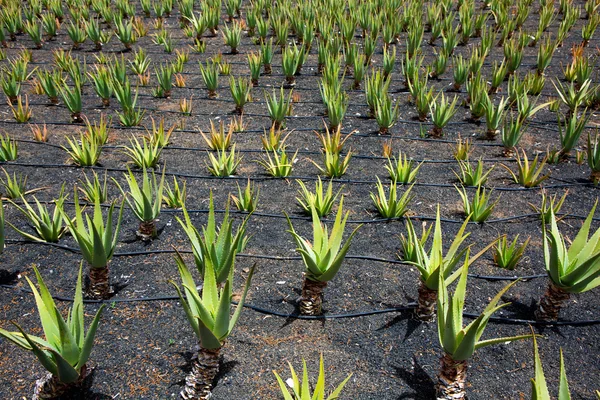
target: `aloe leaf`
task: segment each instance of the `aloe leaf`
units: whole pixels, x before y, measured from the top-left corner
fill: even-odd
[[[256,264],[251,267],[251,268],[248,274],[240,300],[236,309],[230,321],[229,326],[229,333],[231,333],[241,314],[242,309],[245,302],[248,291],[250,287],[250,283],[255,271]]]
[[[568,382],[565,369],[562,348],[560,351],[560,372],[559,389],[558,400],[571,400],[571,395],[570,395]]]
[[[101,314],[105,307],[104,303],[98,310],[88,329],[86,336],[81,349],[78,362],[76,367],[80,368],[86,363],[89,358],[93,345]]]

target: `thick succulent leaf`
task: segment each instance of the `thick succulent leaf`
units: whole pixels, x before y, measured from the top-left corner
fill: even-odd
[[[201,326],[205,326],[209,329],[213,329],[214,325],[214,317],[211,311],[206,308],[203,302],[195,289],[195,284],[191,287],[184,285],[185,292],[191,309],[194,302],[194,306],[198,313],[192,315],[199,323],[199,331]]]
[[[218,306],[216,310],[215,317],[215,322],[213,330],[214,335],[221,340],[223,340],[228,336],[229,332],[230,321],[231,291],[231,282],[227,280],[224,287],[221,292],[219,301]]]
[[[534,353],[534,377],[535,378],[531,379],[532,385],[532,400],[551,400],[546,381],[543,370],[536,339],[535,335],[533,335]]]
[[[46,339],[51,345],[53,347],[60,349],[61,344],[60,339],[60,333],[56,319],[56,313],[55,311],[56,307],[52,298],[47,299],[47,287],[40,285],[40,289],[43,293],[42,296],[32,282],[31,282],[27,276],[26,279],[33,293],[40,318]],[[38,284],[40,281],[40,277],[38,277]],[[36,270],[34,266],[34,272]]]
[[[475,350],[488,346],[493,345],[507,343],[514,341],[520,340],[527,339],[531,338],[534,335],[529,334],[527,335],[522,335],[507,337],[496,338],[482,341],[478,341],[475,346]]]
[[[81,368],[85,364],[89,358],[93,345],[101,314],[105,307],[105,305],[102,305],[97,312],[89,327],[82,346],[79,358],[77,365],[77,368]]]
[[[572,243],[569,249],[568,254],[569,259],[573,259],[577,256],[587,243],[590,229],[593,218],[597,204],[597,200]]]
[[[69,328],[73,335],[79,348],[83,348],[84,336],[84,313],[83,309],[82,286],[82,275],[83,261],[80,265],[73,304],[70,314],[69,323]]]
[[[279,376],[275,370],[271,371],[273,372],[277,380],[282,394],[284,398],[284,400],[296,400],[289,392],[287,386],[280,376]]]
[[[573,288],[583,286],[600,276],[600,253],[599,253],[579,264],[578,262],[571,272],[562,277],[561,282],[565,287]]]
[[[72,366],[76,365],[79,359],[80,349],[68,326],[60,314],[59,310],[55,310],[57,317],[56,317],[60,334],[61,346],[59,352],[62,358]]]
[[[565,369],[562,348],[560,351],[560,372],[559,389],[558,400],[571,400],[571,396],[569,391],[569,387]]]
[[[202,294],[202,303],[210,313],[214,316],[219,303],[218,291],[214,268],[210,262],[205,262],[203,285]]]
[[[248,274],[240,300],[236,309],[230,321],[229,326],[229,330],[228,334],[230,334],[237,322],[241,314],[246,298],[254,272],[255,272],[256,264],[254,264],[251,268]]]
[[[56,363],[56,375],[59,380],[64,383],[72,383],[77,381],[79,377],[79,373],[67,360],[63,358],[61,354],[52,349],[48,349],[52,354],[53,358]]]
[[[19,325],[15,324],[15,325],[29,345],[31,350],[38,359],[44,368],[54,375],[58,374],[57,366],[54,360],[43,350],[25,333]],[[49,350],[52,347],[48,347]]]
[[[325,375],[323,358],[322,354],[320,355],[319,372],[317,382],[314,389],[313,396],[312,400],[317,400],[324,399],[325,389]]]
[[[352,376],[352,374],[349,374],[336,388],[331,394],[331,395],[327,397],[327,400],[337,400],[342,390]]]
[[[209,349],[217,349],[222,347],[222,343],[220,342],[219,338],[215,337],[212,331],[200,321],[199,327],[200,333],[200,344],[202,348]]]
[[[308,375],[308,371],[307,367],[306,362],[307,361],[303,360],[303,374],[302,378],[301,395],[301,399],[304,400],[311,400],[310,397],[310,392]]]
[[[358,225],[354,230],[348,238],[340,251],[333,262],[329,267],[323,274],[320,279],[321,282],[330,281],[335,276],[341,267],[343,261],[350,247],[353,238],[359,229],[363,225]]]

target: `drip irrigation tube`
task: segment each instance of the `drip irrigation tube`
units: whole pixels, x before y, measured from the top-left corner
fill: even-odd
[[[521,280],[525,281],[540,278],[546,277],[546,274],[539,274],[523,276],[504,276],[484,275],[469,273],[469,277],[476,279],[495,281],[508,281]],[[166,250],[161,250],[138,251],[132,252],[114,252],[113,257],[127,257],[151,255],[162,254],[173,254],[177,252],[181,254],[193,254],[192,250]],[[6,243],[19,244],[27,244],[46,245],[76,254],[81,254],[80,249],[54,243],[36,242],[25,240],[6,239]],[[238,253],[237,256],[241,258],[247,258],[262,259],[280,261],[298,261],[302,259],[301,256],[275,256],[255,254]],[[370,261],[398,265],[412,265],[404,261],[388,259],[377,257],[361,255],[346,255],[345,258],[350,259]]]
[[[266,181],[276,181],[284,179],[269,176],[237,176],[219,177],[211,175],[200,175],[172,172],[165,172],[165,175],[170,176],[192,179],[221,180]],[[34,168],[76,168],[118,172],[128,172],[129,170],[121,168],[92,166],[83,168],[75,165],[63,164],[39,164],[10,161],[11,162],[0,163],[0,165],[11,165]],[[571,187],[582,186],[598,189],[599,187],[589,182],[574,182],[568,183],[555,184],[529,188],[523,187],[517,187],[513,188],[507,187],[485,187],[497,191],[513,192],[528,191],[534,191],[542,189],[547,189]],[[375,180],[357,180],[336,178],[330,180],[335,183],[350,184],[360,185],[358,184],[373,185],[379,182]],[[455,188],[454,184],[421,183],[415,182],[414,186],[442,188]],[[289,176],[285,178],[287,180],[317,181],[321,176]],[[138,170],[134,170],[131,172],[143,172]],[[477,187],[466,187],[475,189]]]
[[[327,314],[315,316],[308,316],[295,313],[286,313],[263,308],[246,303],[242,306],[262,314],[288,319],[303,320],[315,320],[338,319],[353,318],[406,311],[412,310],[416,307],[416,303],[409,303],[405,305],[391,308],[370,310],[336,314]],[[491,317],[489,320],[497,323],[519,325],[552,326],[583,326],[600,324],[600,320],[562,321],[540,321],[510,318],[504,317]],[[180,300],[179,296],[157,296],[155,297],[120,299],[119,298],[104,300],[83,300],[84,303],[91,304],[101,304],[124,303],[158,301],[167,301]],[[24,288],[20,288],[14,285],[6,285],[2,284],[0,287],[9,289],[13,289],[21,292],[30,294],[31,290]],[[73,299],[60,296],[53,296],[54,300],[72,303]],[[475,319],[479,317],[479,314],[464,312],[463,316],[468,318]],[[232,304],[238,305],[238,302],[232,301]]]

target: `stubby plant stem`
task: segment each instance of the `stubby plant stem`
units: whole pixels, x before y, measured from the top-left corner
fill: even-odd
[[[89,285],[87,293],[90,298],[95,299],[108,299],[110,296],[109,271],[108,266],[100,268],[90,268],[89,273]]]
[[[200,347],[198,351],[198,357],[193,361],[192,370],[186,378],[186,385],[180,394],[183,399],[188,400],[203,400],[211,398],[212,383],[219,371],[219,358],[221,348],[213,349],[205,349]]]
[[[327,282],[314,281],[309,279],[305,276],[303,284],[302,293],[299,304],[300,311],[302,315],[322,315],[323,290],[327,285]]]
[[[432,321],[435,315],[435,307],[437,300],[438,292],[429,288],[422,282],[421,283],[418,290],[418,299],[417,306],[415,310],[415,315],[417,319],[421,321],[428,322]]]
[[[434,126],[431,131],[431,137],[436,138],[441,138],[443,135],[443,128]]]
[[[589,178],[594,184],[598,184],[600,181],[600,171],[592,171],[590,174],[590,178]]]
[[[551,282],[549,282],[547,289],[545,293],[540,300],[538,307],[535,313],[536,320],[541,321],[556,321],[560,310],[564,302],[570,298],[570,293],[567,292],[556,286]]]
[[[140,238],[144,241],[148,241],[153,239],[157,237],[157,231],[156,227],[155,220],[150,220],[152,221],[144,221],[140,222],[139,229],[137,233]]]
[[[267,75],[271,74],[272,72],[272,65],[270,64],[263,64],[264,70],[264,74]]]
[[[495,140],[496,137],[499,131],[496,129],[488,129],[486,132],[486,140],[490,140],[491,141]]]
[[[466,398],[465,386],[467,369],[468,366],[467,361],[455,361],[449,354],[445,353],[441,358],[441,366],[437,377],[436,388],[436,400],[457,400]]]
[[[208,98],[213,99],[217,98],[218,96],[217,92],[213,90],[209,90],[208,93]]]
[[[80,371],[80,376],[76,382],[68,384],[61,382],[57,377],[50,373],[36,381],[36,383],[32,400],[49,399],[54,399],[64,395],[71,391],[83,387],[84,381],[91,371],[87,369],[86,365],[83,365]]]

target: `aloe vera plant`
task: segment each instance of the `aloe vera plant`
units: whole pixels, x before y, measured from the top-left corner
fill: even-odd
[[[444,353],[441,359],[441,366],[437,376],[436,389],[438,400],[446,400],[465,399],[466,377],[469,360],[478,349],[492,345],[530,338],[532,334],[480,340],[492,315],[498,310],[504,307],[509,303],[498,305],[501,298],[517,281],[511,282],[501,290],[490,302],[479,316],[467,326],[463,328],[463,311],[466,294],[468,268],[470,263],[468,250],[461,270],[459,282],[453,295],[449,295],[446,280],[442,275],[438,275],[439,295],[437,302],[438,312],[437,324],[439,341]]]
[[[184,204],[183,209],[184,219],[176,218],[184,230],[191,244],[196,266],[201,274],[204,276],[206,265],[210,265],[214,270],[216,278],[218,284],[223,284],[233,273],[234,266],[237,253],[243,250],[248,240],[246,233],[246,226],[249,216],[246,217],[234,233],[233,226],[233,221],[229,216],[229,209],[227,206],[221,225],[217,228],[215,216],[213,197],[211,191],[210,195],[208,220],[206,226],[202,228],[202,235],[193,224]]]
[[[531,379],[532,393],[531,400],[552,400],[547,385],[543,370],[535,335],[532,335],[534,348],[534,378]],[[562,348],[560,351],[560,365],[558,393],[558,396],[557,400],[571,400],[571,396],[569,391],[569,387],[565,369]],[[600,392],[596,393],[600,396]]]
[[[5,242],[5,224],[4,209],[2,199],[0,196],[0,254],[2,254],[4,250]]]
[[[543,321],[552,321],[557,319],[560,310],[565,301],[569,299],[571,293],[581,293],[591,290],[600,285],[600,228],[590,237],[590,229],[597,204],[597,200],[579,231],[567,249],[564,235],[559,231],[553,209],[550,209],[550,221],[544,220],[544,254],[545,266],[549,279],[548,288],[538,304],[538,308],[535,313],[537,319]]]
[[[350,373],[333,391],[328,397],[325,397],[325,373],[322,353],[320,355],[319,374],[317,379],[317,383],[311,396],[309,385],[308,372],[306,363],[303,359],[303,368],[302,383],[298,378],[297,374],[291,363],[288,363],[292,377],[291,392],[286,386],[286,384],[276,371],[273,371],[285,400],[337,400],[343,388],[352,376]]]
[[[193,361],[192,370],[186,378],[186,385],[180,394],[183,399],[194,400],[198,399],[202,400],[211,398],[212,383],[218,373],[220,352],[226,340],[231,334],[240,316],[254,271],[254,267],[250,268],[240,301],[233,315],[231,315],[231,305],[233,278],[233,268],[231,274],[227,274],[224,281],[219,282],[216,267],[208,258],[204,260],[202,295],[198,290],[190,271],[179,253],[176,260],[183,288],[172,282],[178,293],[185,313],[199,343],[198,357]]]
[[[140,222],[139,228],[136,234],[144,241],[148,241],[156,238],[158,235],[156,227],[156,221],[160,213],[163,196],[164,187],[165,169],[158,184],[153,171],[151,180],[145,168],[142,169],[142,181],[141,186],[137,181],[132,171],[128,169],[128,174],[124,175],[129,189],[126,193],[119,183],[113,178],[113,180],[125,198],[129,206],[137,218]]]
[[[65,199],[61,190],[59,198],[54,201],[55,205],[52,215],[49,211],[48,208],[40,203],[37,198],[33,197],[35,202],[36,209],[24,198],[21,199],[23,203],[23,208],[10,200],[10,202],[25,216],[29,223],[35,231],[35,235],[31,234],[19,229],[9,222],[8,223],[12,228],[25,238],[37,242],[46,242],[55,243],[60,239],[67,229],[63,222],[63,206]]]
[[[313,239],[312,243],[298,234],[286,213],[289,229],[297,245],[297,250],[300,254],[305,265],[304,278],[301,297],[299,303],[300,312],[304,315],[322,315],[323,291],[329,281],[334,278],[341,267],[352,240],[361,225],[357,226],[342,246],[342,239],[349,213],[343,214],[343,197],[342,195],[334,223],[330,235],[327,228],[320,221],[315,208],[311,207],[313,231]]]
[[[109,207],[105,224],[102,214],[102,209],[98,198],[94,204],[93,216],[84,215],[79,202],[77,190],[74,190],[75,218],[72,219],[65,215],[64,219],[68,226],[72,236],[77,241],[83,257],[89,264],[89,286],[87,292],[89,297],[96,299],[107,299],[111,293],[108,264],[116,247],[122,218],[124,201],[121,203],[116,225],[113,225],[113,218],[115,202]]]
[[[105,306],[100,306],[85,334],[84,321],[84,310],[82,294],[82,270],[80,266],[73,304],[66,321],[57,307],[37,268],[33,266],[39,290],[28,277],[25,277],[34,296],[44,333],[45,339],[27,334],[18,324],[14,323],[18,330],[13,332],[0,328],[0,336],[22,348],[33,353],[43,367],[49,372],[47,376],[37,381],[33,398],[38,399],[56,398],[67,393],[74,388],[81,387],[85,379],[92,371],[86,366],[91,353],[101,314]]]

